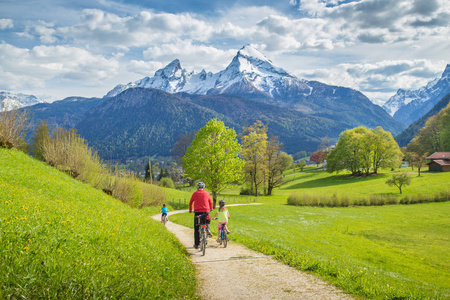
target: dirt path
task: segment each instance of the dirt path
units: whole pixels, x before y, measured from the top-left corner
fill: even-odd
[[[169,231],[176,235],[179,240],[186,248],[197,270],[198,289],[197,294],[203,299],[213,300],[228,299],[353,299],[348,295],[344,294],[339,290],[314,276],[294,269],[260,253],[250,250],[244,246],[230,241],[226,249],[215,242],[216,237],[208,239],[205,257],[200,252],[193,248],[194,241],[192,229],[170,222],[165,225]],[[186,210],[169,212],[169,219],[171,214],[186,212]],[[160,215],[154,215],[154,220],[160,220]],[[230,238],[232,239],[232,232]]]

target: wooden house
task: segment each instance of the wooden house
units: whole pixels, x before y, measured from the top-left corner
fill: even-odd
[[[429,171],[436,172],[450,172],[450,152],[436,152],[426,158],[430,160],[428,164],[429,168]]]

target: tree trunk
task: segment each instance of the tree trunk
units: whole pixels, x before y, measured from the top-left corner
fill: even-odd
[[[215,209],[217,200],[217,193],[216,191],[212,191],[213,197],[213,209]]]

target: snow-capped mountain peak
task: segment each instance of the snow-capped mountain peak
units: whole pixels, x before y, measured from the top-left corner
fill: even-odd
[[[0,93],[0,108],[4,106],[7,110],[10,110],[16,108],[20,108],[33,105],[40,103],[45,103],[47,102],[41,99],[40,99],[33,95],[29,95],[20,93],[15,94],[10,92],[2,91]]]
[[[247,45],[240,49],[229,66],[229,68],[238,66],[239,70],[244,73],[251,74],[255,72],[259,73],[263,75],[276,75],[292,77],[292,76],[282,69],[273,65],[272,61],[255,48],[249,45]]]
[[[180,78],[181,76],[182,70],[180,62],[178,59],[175,59],[165,67],[155,72],[155,77],[159,77],[167,79],[171,79]]]
[[[265,94],[269,97],[273,97],[273,91],[277,84],[287,78],[291,80],[296,78],[280,68],[275,66],[270,60],[254,47],[247,45],[238,51],[236,55],[226,69],[215,74],[202,70],[200,73],[190,72],[182,68],[180,62],[177,58],[163,68],[156,71],[153,77],[146,77],[133,83],[129,83],[125,85],[118,85],[105,96],[112,97],[129,88],[138,87],[159,89],[170,93],[185,92],[196,94],[223,93],[230,92],[231,87],[234,91],[237,85],[242,89],[248,92]]]
[[[407,125],[411,124],[425,114],[450,91],[450,64],[447,64],[442,76],[431,81],[426,85],[416,90],[411,90],[399,89],[396,94],[389,99],[383,106],[383,107],[391,116]]]

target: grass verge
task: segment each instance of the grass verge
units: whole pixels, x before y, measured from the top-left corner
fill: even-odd
[[[186,250],[181,246],[173,235],[168,234],[164,226],[153,220],[141,210],[134,209],[106,195],[102,192],[86,185],[16,150],[0,149],[0,299],[7,299],[128,299],[194,299],[195,282],[194,269],[186,254]]]

